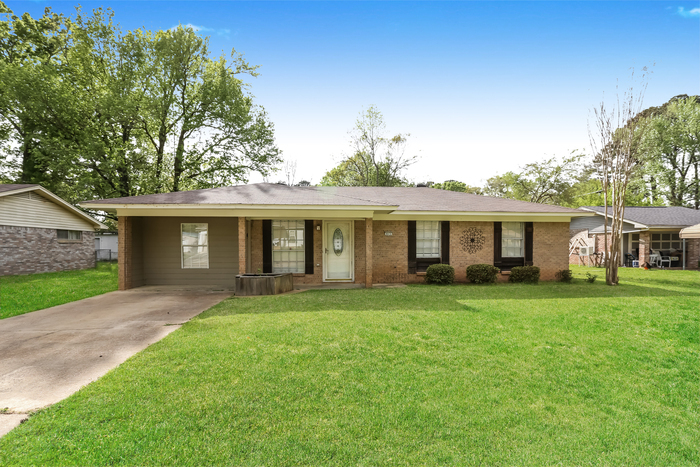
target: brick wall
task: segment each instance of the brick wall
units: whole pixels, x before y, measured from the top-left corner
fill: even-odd
[[[687,256],[688,256],[687,266],[685,267],[692,269],[696,269],[700,267],[698,263],[700,260],[700,239],[686,239]]]
[[[408,274],[407,244],[408,240],[408,221],[372,221],[372,280],[373,284],[388,283],[424,283],[424,274]],[[466,266],[480,263],[493,264],[493,222],[452,222],[450,230],[450,262],[455,268],[457,282],[466,282]],[[542,280],[553,280],[557,270],[568,268],[568,253],[569,227],[568,223],[534,223],[533,263],[542,269]],[[355,283],[365,283],[366,277],[366,221],[357,219],[354,223],[355,275]],[[323,280],[323,271],[316,264],[322,264],[323,258],[322,244],[323,240],[323,231],[314,230],[314,252],[315,266],[313,275],[295,275],[294,282],[301,284],[320,284]],[[262,220],[252,220],[251,244],[252,272],[262,271]],[[475,253],[468,253],[461,242],[465,231],[472,226],[482,233],[484,240],[482,248]],[[314,228],[322,224],[322,220],[314,220]],[[390,237],[384,234],[391,231]]]
[[[118,230],[119,234],[118,247],[118,259],[119,267],[118,278],[119,290],[125,290],[144,285],[143,264],[143,219],[139,217],[120,216],[118,220]]]
[[[407,254],[408,238],[408,221],[373,221],[373,283],[377,284],[384,283],[424,283],[424,276],[417,274],[408,274],[408,258]],[[384,233],[390,231],[392,235],[388,236]]]
[[[366,220],[354,220],[354,267],[355,269],[354,273],[355,283],[365,283],[366,277],[366,250],[367,246],[366,237]]]
[[[557,222],[535,222],[533,225],[533,265],[538,266],[541,271],[540,278],[544,281],[554,280],[556,272],[560,270],[569,268],[568,246],[569,238],[569,223]]]
[[[494,222],[473,222],[453,221],[450,226],[450,263],[455,269],[455,280],[458,282],[467,282],[466,271],[467,266],[475,264],[493,264],[494,254]],[[483,240],[482,247],[477,251],[469,253],[464,244],[470,239],[468,234],[475,232],[480,235]]]
[[[56,229],[8,226],[0,226],[0,276],[9,275],[28,274],[82,269],[95,267],[94,233],[90,231],[82,231],[82,241],[72,242],[59,242]]]

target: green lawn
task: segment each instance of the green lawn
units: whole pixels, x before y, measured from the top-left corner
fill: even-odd
[[[0,276],[0,319],[6,318],[106,293],[117,289],[117,265],[112,263],[98,263],[97,268],[93,269],[15,276]]]
[[[0,465],[552,465],[700,465],[699,338],[700,272],[621,270],[622,285],[610,288],[600,278],[594,285],[581,280],[587,268],[574,268],[577,280],[574,284],[422,286],[380,290],[312,291],[279,297],[234,298],[224,301],[64,401],[34,415],[0,441]]]

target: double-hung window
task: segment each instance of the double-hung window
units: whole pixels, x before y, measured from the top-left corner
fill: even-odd
[[[416,258],[440,258],[441,229],[439,221],[416,221]]]
[[[272,271],[276,273],[305,273],[305,249],[304,240],[305,222],[302,220],[272,220]]]
[[[57,237],[59,241],[80,241],[82,238],[82,231],[66,230],[57,230]]]
[[[209,268],[208,233],[208,223],[181,223],[181,247],[182,269],[205,269]]]
[[[502,222],[501,249],[501,253],[502,257],[524,257],[524,224],[520,222]]]

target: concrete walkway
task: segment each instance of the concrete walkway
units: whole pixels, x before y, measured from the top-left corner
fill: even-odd
[[[177,291],[173,290],[134,289],[129,291],[114,292],[6,319],[0,320],[0,437],[20,423],[26,413],[58,402],[117,366],[133,355],[179,328],[181,324],[228,297],[232,293],[198,290]]]

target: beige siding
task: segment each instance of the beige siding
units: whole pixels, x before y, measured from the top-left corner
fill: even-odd
[[[0,225],[54,229],[78,230],[83,231],[94,231],[93,225],[67,209],[39,195],[30,192],[0,197]]]
[[[211,285],[233,287],[238,269],[238,218],[218,218],[154,217],[143,218],[143,228],[141,233],[143,241],[143,273],[144,285]],[[209,269],[182,269],[181,264],[181,223],[209,223]]]

